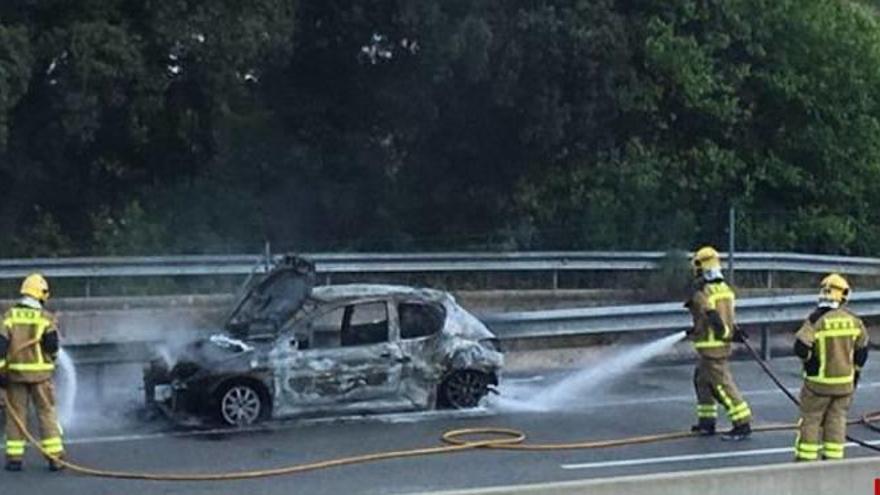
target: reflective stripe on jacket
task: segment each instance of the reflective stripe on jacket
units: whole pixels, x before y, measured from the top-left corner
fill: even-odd
[[[4,315],[1,332],[9,340],[8,349],[5,357],[7,373],[10,381],[33,383],[50,379],[55,368],[54,360],[56,356],[48,355],[42,344],[44,338],[48,333],[56,332],[54,317],[46,310],[17,305],[9,309]]]
[[[731,351],[730,345],[734,326],[735,293],[725,281],[705,282],[692,296],[686,305],[690,310],[693,318],[694,328],[690,337],[696,350],[703,356],[715,358],[727,357]],[[711,310],[717,312],[723,325],[723,328],[715,328],[711,323],[708,315]]]
[[[834,395],[852,393],[856,367],[854,361],[854,351],[868,346],[868,336],[863,323],[859,318],[844,309],[834,309],[824,314],[814,322],[806,320],[797,333],[796,338],[811,349],[809,358],[805,360],[804,378],[810,388],[817,393]]]

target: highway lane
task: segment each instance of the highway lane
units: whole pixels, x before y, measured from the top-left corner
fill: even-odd
[[[209,431],[195,432],[175,431],[162,422],[111,424],[71,429],[70,455],[80,464],[111,469],[159,472],[210,472],[274,467],[370,452],[436,445],[443,430],[474,426],[499,426],[523,429],[535,442],[564,442],[606,439],[682,430],[692,423],[691,365],[647,367],[629,374],[608,387],[581,391],[563,409],[539,413],[492,409],[463,413],[401,414],[369,418],[349,418],[343,421],[316,419],[291,421],[241,433]],[[425,458],[393,460],[255,481],[181,483],[103,480],[68,474],[57,475],[46,472],[41,462],[31,452],[27,472],[16,474],[0,473],[0,485],[5,493],[60,491],[77,494],[209,493],[218,491],[263,494],[408,493],[421,491],[595,478],[618,475],[790,462],[793,432],[757,433],[751,440],[731,444],[716,438],[691,438],[672,442],[595,450],[539,452],[474,451]],[[797,411],[752,362],[734,362],[735,374],[751,404],[758,423],[794,422]],[[880,409],[880,366],[870,362],[852,412]],[[535,373],[509,378],[518,390],[543,390],[561,377],[559,372]],[[772,362],[788,385],[798,387],[797,363],[789,358]],[[880,441],[880,436],[861,427],[852,427],[849,432],[866,439]],[[862,448],[849,448],[848,456],[871,455]]]

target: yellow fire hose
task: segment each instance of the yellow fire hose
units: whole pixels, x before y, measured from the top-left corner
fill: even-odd
[[[525,443],[526,434],[514,429],[491,427],[456,429],[444,432],[441,437],[444,445],[423,448],[378,452],[268,469],[231,472],[227,473],[173,473],[163,474],[102,470],[79,465],[48,453],[29,431],[24,421],[8,406],[6,412],[24,434],[28,442],[38,449],[43,455],[74,472],[89,476],[120,479],[163,481],[217,481],[251,479],[294,474],[323,469],[384,460],[451,453],[485,448],[524,451],[592,449],[659,442],[687,438],[697,435],[691,432],[677,432],[631,437],[621,439],[567,443],[537,444]],[[753,431],[762,432],[787,430],[797,428],[794,424],[756,426]],[[848,424],[862,423],[868,425],[873,421],[880,419],[880,411],[864,414],[860,420],[849,421]],[[472,440],[466,437],[482,437],[489,436],[492,438]]]
[[[227,473],[160,474],[102,470],[79,465],[47,452],[26,427],[26,423],[9,405],[5,388],[3,392],[6,405],[6,414],[14,421],[29,443],[35,447],[47,458],[75,472],[85,475],[106,478],[163,481],[216,481],[250,479],[293,474],[348,465],[393,459],[451,453],[484,448],[524,451],[536,451],[593,449],[652,443],[686,438],[698,435],[692,432],[673,432],[608,440],[541,444],[525,442],[526,434],[519,430],[495,427],[487,427],[456,429],[445,431],[440,438],[444,444],[439,446],[380,452],[261,470],[240,471]],[[799,403],[782,384],[769,367],[746,341],[747,348],[761,367],[774,382],[795,404]],[[880,420],[880,411],[866,413],[858,420],[849,420],[847,425],[862,424],[876,431],[880,429],[871,423]],[[753,432],[765,432],[797,429],[797,424],[770,424],[754,427]],[[858,445],[875,450],[875,446],[848,436],[849,440],[855,440]],[[491,438],[478,440],[466,439],[473,436]]]

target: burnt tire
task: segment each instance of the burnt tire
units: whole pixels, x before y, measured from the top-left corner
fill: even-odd
[[[256,424],[269,416],[270,403],[266,392],[263,387],[252,382],[243,380],[230,382],[220,387],[215,395],[215,416],[223,425],[235,427],[242,427]]]
[[[473,370],[457,370],[450,373],[439,386],[438,395],[438,405],[445,408],[464,409],[477,407],[482,399],[489,392],[490,376],[485,373]]]

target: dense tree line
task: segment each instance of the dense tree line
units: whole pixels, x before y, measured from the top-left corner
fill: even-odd
[[[265,239],[285,249],[643,249],[685,247],[724,240],[728,207],[737,206],[739,237],[747,248],[876,254],[880,249],[880,27],[872,4],[843,0],[396,0],[5,0],[0,6],[0,221],[7,238],[0,255],[118,254],[257,250]]]

